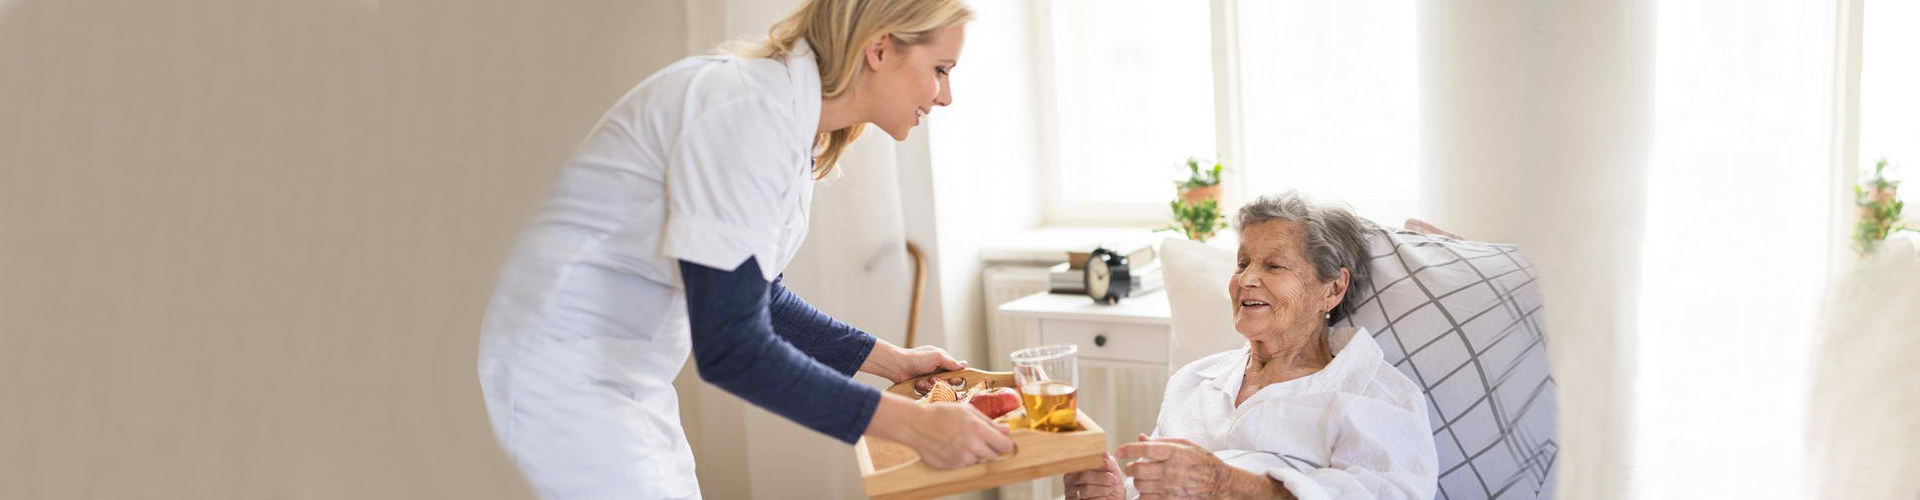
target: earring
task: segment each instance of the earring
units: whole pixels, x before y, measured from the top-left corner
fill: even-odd
[[[1326,312],[1323,312],[1323,319],[1330,319],[1330,311]]]

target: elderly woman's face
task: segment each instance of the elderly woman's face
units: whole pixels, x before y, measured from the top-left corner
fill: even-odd
[[[1337,305],[1345,291],[1345,275],[1330,281],[1318,280],[1306,257],[1304,240],[1299,223],[1283,220],[1273,220],[1252,225],[1243,229],[1237,259],[1236,271],[1228,285],[1233,307],[1236,331],[1251,339],[1314,332],[1324,320],[1322,315]]]

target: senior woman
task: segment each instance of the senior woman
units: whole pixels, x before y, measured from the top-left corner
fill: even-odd
[[[1319,205],[1292,191],[1261,197],[1239,210],[1233,224],[1241,235],[1236,269],[1228,285],[1235,328],[1249,342],[1239,349],[1213,354],[1182,367],[1168,383],[1154,435],[1118,447],[1113,454],[1127,461],[1125,482],[1113,455],[1101,469],[1066,474],[1067,498],[1130,498],[1429,499],[1436,491],[1437,461],[1426,410],[1427,404],[1420,387],[1384,361],[1382,351],[1365,329],[1330,326],[1351,313],[1360,292],[1368,287],[1367,223],[1344,208]]]

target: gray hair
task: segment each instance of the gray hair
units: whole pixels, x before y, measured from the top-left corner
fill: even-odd
[[[1342,267],[1349,271],[1349,285],[1340,303],[1326,321],[1329,326],[1353,314],[1360,298],[1370,287],[1370,257],[1365,233],[1373,225],[1343,206],[1320,204],[1293,190],[1276,195],[1262,195],[1240,208],[1233,222],[1235,231],[1244,232],[1247,227],[1274,220],[1293,221],[1300,225],[1304,239],[1305,258],[1312,266],[1317,279],[1327,281],[1338,279]]]

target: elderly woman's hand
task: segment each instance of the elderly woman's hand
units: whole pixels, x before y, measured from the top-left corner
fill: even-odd
[[[1453,233],[1441,229],[1425,221],[1417,219],[1409,218],[1402,224],[1406,229],[1425,234],[1444,236],[1452,239],[1461,240],[1465,239]]]
[[[1208,499],[1222,497],[1231,469],[1205,448],[1183,439],[1173,438],[1150,438],[1141,434],[1140,442],[1123,444],[1114,451],[1120,459],[1144,459],[1126,465],[1126,473],[1134,479],[1134,487],[1139,491],[1141,500],[1168,499]]]
[[[1124,500],[1125,488],[1121,473],[1116,461],[1112,455],[1105,455],[1102,468],[1064,474],[1065,496],[1066,500]]]

